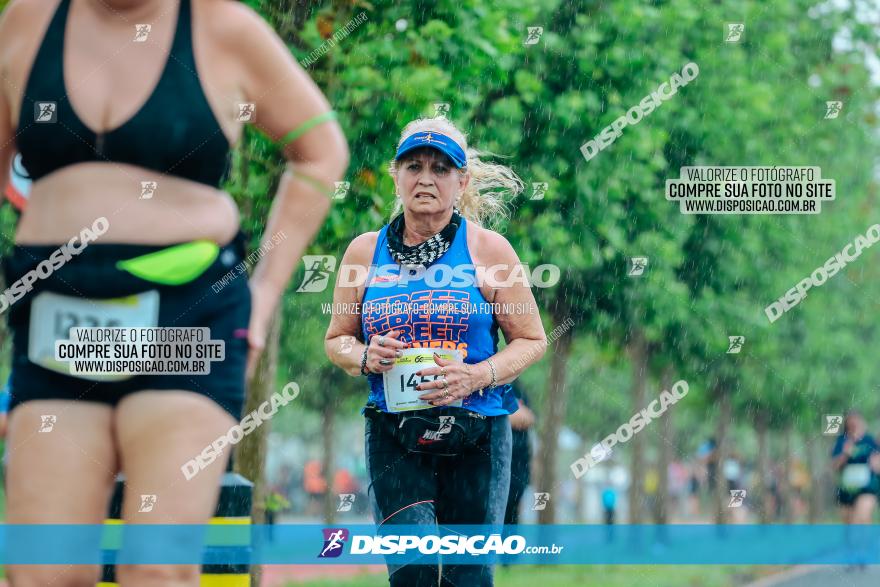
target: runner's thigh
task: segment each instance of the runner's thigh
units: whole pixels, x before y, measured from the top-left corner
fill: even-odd
[[[116,423],[122,470],[127,475],[121,515],[128,524],[205,525],[215,513],[222,475],[225,471],[230,447],[226,447],[216,460],[188,480],[181,469],[182,465],[194,457],[236,423],[228,413],[206,396],[184,391],[152,391],[136,392],[124,398],[117,406]],[[176,533],[162,540],[174,552],[195,561],[187,564],[120,564],[116,566],[117,578],[121,585],[199,585],[200,567],[198,560],[204,535],[194,538],[182,538]],[[142,534],[126,543],[132,545],[126,553],[136,556],[144,548],[151,548],[152,539]]]
[[[187,480],[181,469],[184,463],[194,458],[219,437],[225,435],[237,421],[207,396],[185,391],[162,391],[137,391],[118,403],[116,414],[116,429],[122,468],[126,476],[123,518],[130,523],[149,524],[205,524],[214,515],[222,476],[225,471],[230,447],[226,447],[214,462]],[[143,495],[156,495],[156,502],[150,511],[140,512]]]
[[[108,512],[109,499],[117,470],[117,457],[114,445],[112,407],[104,404],[82,401],[52,400],[33,400],[18,405],[10,414],[7,444],[6,498],[7,506],[6,523],[13,524],[103,524]],[[95,584],[100,571],[98,565],[52,566],[11,565],[6,567],[13,584]],[[101,543],[96,539],[94,549],[97,554]],[[44,420],[43,416],[55,416]]]

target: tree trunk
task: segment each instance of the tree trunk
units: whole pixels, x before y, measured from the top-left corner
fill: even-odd
[[[808,523],[812,525],[818,523],[821,504],[820,497],[821,493],[820,489],[823,481],[823,476],[817,473],[822,470],[819,448],[816,439],[811,439],[807,446],[807,466],[810,473],[810,482],[808,492]]]
[[[730,395],[726,384],[719,382],[715,387],[718,412],[716,424],[716,456],[717,460],[715,468],[715,524],[729,524],[730,517],[729,506],[731,497],[724,474],[724,464],[729,455],[728,441],[727,437],[732,408]]]
[[[780,483],[780,497],[783,507],[784,523],[791,524],[794,516],[793,498],[790,481],[791,477],[792,441],[792,430],[791,425],[786,425],[783,434],[783,466]]]
[[[324,520],[329,525],[334,523],[338,500],[338,496],[334,492],[333,483],[335,468],[334,436],[335,432],[335,410],[336,406],[335,395],[327,395],[322,408],[322,442],[323,446],[322,471],[327,483],[327,490],[324,501]]]
[[[756,428],[758,444],[758,463],[756,495],[752,503],[758,504],[758,511],[760,524],[771,524],[771,502],[772,496],[770,491],[769,474],[770,465],[769,460],[768,441],[769,416],[765,410],[759,410],[756,416]]]
[[[537,492],[548,491],[557,486],[556,469],[558,446],[558,438],[564,419],[566,405],[565,386],[567,362],[573,340],[573,331],[567,328],[556,341],[555,348],[547,350],[552,352],[547,395],[544,404],[545,417],[540,433],[540,445],[535,487]],[[554,524],[556,497],[552,495],[544,510],[539,510],[539,524]]]
[[[633,378],[631,391],[632,407],[631,413],[635,414],[644,408],[648,373],[648,351],[643,333],[639,329],[634,329],[630,340],[627,345],[627,350],[631,363]],[[629,491],[629,524],[642,524],[643,517],[642,513],[644,500],[644,443],[641,434],[635,434],[628,442],[631,448],[630,484]]]
[[[587,479],[583,477],[575,481],[575,523],[582,524],[587,524],[584,500]],[[579,454],[588,454],[591,448],[590,444],[585,439],[581,444]]]
[[[252,519],[254,524],[263,524],[265,520],[265,487],[264,468],[267,449],[267,439],[271,422],[265,421],[238,444],[235,471],[254,483],[253,496]],[[280,307],[274,317],[269,331],[265,350],[257,364],[253,378],[249,382],[248,393],[243,414],[247,414],[256,409],[269,398],[274,388],[278,361],[280,312]],[[252,565],[251,570],[251,585],[260,585],[261,565]]]
[[[675,410],[667,410],[662,417],[662,427],[658,468],[659,482],[657,496],[655,517],[658,524],[669,524],[672,501],[669,494],[669,467],[674,457],[675,439],[674,423],[673,419]],[[669,391],[673,382],[672,371],[670,367],[666,367],[663,372],[661,379],[662,389]]]

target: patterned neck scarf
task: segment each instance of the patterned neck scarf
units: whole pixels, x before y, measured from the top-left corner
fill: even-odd
[[[394,218],[389,225],[387,237],[389,251],[392,257],[396,262],[405,267],[428,267],[444,254],[450,247],[462,220],[458,210],[454,208],[451,220],[441,231],[422,243],[414,246],[405,245],[403,241],[403,234],[405,225],[403,212]]]

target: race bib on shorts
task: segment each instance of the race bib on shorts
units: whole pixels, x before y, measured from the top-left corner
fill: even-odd
[[[113,373],[103,374],[71,374],[71,361],[60,361],[55,358],[55,342],[70,340],[70,329],[78,327],[121,328],[152,328],[157,326],[159,311],[159,291],[151,290],[143,293],[120,298],[104,299],[90,299],[63,295],[50,292],[43,292],[36,296],[32,303],[30,316],[28,356],[30,361],[45,368],[65,375],[93,381],[105,382],[126,380],[134,375]]]
[[[389,371],[383,373],[383,379],[386,405],[389,412],[401,412],[433,408],[427,401],[421,400],[418,396],[438,390],[416,390],[417,385],[430,382],[440,378],[440,375],[417,376],[416,372],[429,367],[439,367],[432,357],[435,352],[442,358],[461,362],[461,354],[458,350],[440,349],[409,348],[402,350],[403,356],[396,359],[394,367]],[[459,407],[462,405],[462,399],[447,405]]]
[[[850,464],[844,467],[841,477],[841,486],[849,490],[858,490],[866,487],[870,484],[871,476],[871,470],[867,464]]]

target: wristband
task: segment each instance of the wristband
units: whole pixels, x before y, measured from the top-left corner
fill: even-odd
[[[316,126],[324,122],[331,120],[335,120],[337,117],[337,113],[331,110],[316,116],[306,121],[297,128],[288,133],[278,141],[278,145],[283,148],[303,135]]]
[[[490,367],[491,373],[491,383],[487,387],[487,389],[494,389],[497,385],[497,372],[494,363],[490,357],[486,361]]]
[[[361,375],[368,376],[370,372],[366,370],[367,352],[366,346],[362,354],[360,370]]]

